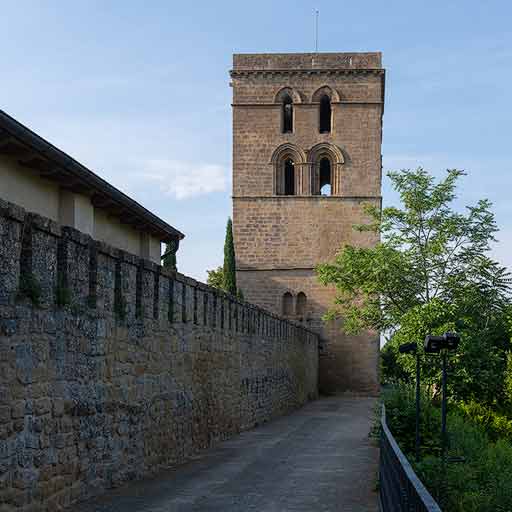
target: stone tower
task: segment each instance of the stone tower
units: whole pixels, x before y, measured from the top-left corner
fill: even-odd
[[[343,244],[370,245],[377,241],[372,235],[354,232],[352,225],[364,221],[363,203],[381,204],[381,147],[385,76],[380,53],[314,53],[308,54],[234,54],[231,76],[233,93],[233,216],[238,283],[248,301],[303,323],[321,334],[320,367],[320,389],[326,393],[349,389],[364,392],[375,392],[378,386],[378,334],[370,333],[355,337],[345,336],[338,321],[324,322],[321,317],[332,304],[335,291],[318,283],[314,268],[318,263],[331,260]]]

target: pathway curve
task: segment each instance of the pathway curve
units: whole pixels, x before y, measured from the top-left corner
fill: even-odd
[[[317,400],[296,412],[244,433],[211,449],[200,458],[177,468],[160,474],[156,478],[144,480],[110,492],[99,499],[73,507],[74,512],[244,512],[250,511],[273,512],[313,512],[332,511],[355,512],[378,512],[377,495],[375,491],[378,451],[374,443],[367,438],[371,426],[375,399],[343,395]]]

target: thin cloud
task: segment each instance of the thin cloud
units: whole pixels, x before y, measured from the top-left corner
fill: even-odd
[[[139,180],[150,181],[157,185],[162,193],[180,200],[201,196],[216,192],[222,192],[226,190],[228,181],[227,176],[227,169],[221,165],[213,164],[197,164],[182,161],[162,159],[148,161],[145,165],[143,173],[138,173]]]

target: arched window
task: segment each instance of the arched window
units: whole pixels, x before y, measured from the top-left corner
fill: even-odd
[[[331,163],[328,158],[325,157],[320,160],[320,195],[330,196],[332,193],[332,180]]]
[[[320,100],[320,124],[319,129],[320,133],[331,133],[331,119],[332,115],[331,108],[331,101],[329,97],[325,93]]]
[[[293,133],[293,103],[292,99],[290,95],[286,94],[283,99],[282,108],[282,133]]]
[[[306,294],[302,292],[299,292],[297,296],[296,305],[296,315],[299,317],[304,317],[306,313],[306,309],[307,299]]]
[[[284,161],[284,195],[295,195],[295,173],[294,162],[289,158]]]
[[[282,302],[282,310],[283,316],[288,316],[288,317],[292,316],[293,312],[293,297],[291,293],[286,291],[283,295]]]

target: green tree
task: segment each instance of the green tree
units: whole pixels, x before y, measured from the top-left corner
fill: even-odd
[[[512,355],[510,352],[507,357],[506,368],[504,378],[504,392],[506,401],[508,406],[511,411],[512,409]]]
[[[241,290],[237,288],[236,277],[235,254],[233,238],[232,223],[231,218],[228,218],[226,229],[226,232],[224,248],[224,261],[222,266],[212,270],[208,270],[207,284],[214,287],[218,288],[238,297],[242,300],[243,295]]]
[[[223,281],[223,289],[233,295],[237,294],[236,272],[235,253],[233,237],[232,220],[228,218],[226,229],[226,233],[224,249]]]
[[[162,260],[162,265],[167,268],[177,271],[177,265],[176,254],[178,247],[178,241],[172,241],[167,243],[166,244],[165,251],[161,258]]]
[[[423,340],[426,334],[440,334],[448,329],[463,332],[463,344],[456,357],[458,377],[451,380],[462,395],[485,391],[485,399],[490,399],[501,384],[509,341],[507,324],[504,320],[509,306],[509,275],[505,268],[493,261],[487,254],[497,229],[490,203],[485,199],[461,213],[453,209],[457,182],[464,172],[448,169],[446,177],[437,183],[424,169],[390,172],[389,177],[402,202],[402,208],[388,207],[381,210],[373,206],[366,206],[368,223],[354,227],[361,232],[373,231],[380,236],[380,242],[371,248],[347,246],[340,251],[333,262],[320,265],[317,270],[320,281],[325,284],[335,284],[337,291],[335,303],[328,316],[344,318],[344,330],[351,334],[366,329],[381,331],[390,342],[386,344],[382,360],[384,377],[391,380],[413,375],[414,360],[411,356],[398,354],[399,343]],[[438,362],[424,358],[426,379],[432,383],[438,380]],[[483,377],[476,371],[484,367],[488,369]]]
[[[224,289],[224,274],[223,267],[219,266],[217,269],[207,270],[207,284],[210,286],[221,289]]]

